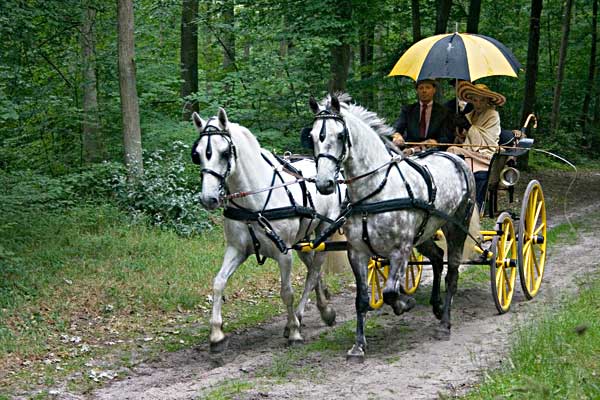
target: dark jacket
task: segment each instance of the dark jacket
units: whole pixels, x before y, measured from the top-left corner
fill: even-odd
[[[420,108],[420,102],[403,107],[400,116],[393,125],[395,132],[401,133],[406,141],[413,142],[418,142],[427,139],[434,139],[441,143],[451,143],[455,140],[452,131],[452,118],[446,107],[440,104],[434,102],[432,106],[432,110],[428,130],[425,138],[421,138],[419,134]]]

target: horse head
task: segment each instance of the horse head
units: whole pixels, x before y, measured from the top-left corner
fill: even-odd
[[[309,103],[311,109],[315,115],[310,135],[310,139],[313,145],[313,152],[315,156],[317,165],[317,171],[316,186],[319,192],[326,195],[334,192],[336,186],[335,182],[339,173],[341,166],[348,154],[348,148],[351,146],[349,134],[345,121],[341,114],[341,108],[339,98],[331,94],[330,99],[324,106],[320,106],[313,97],[310,98]]]
[[[199,133],[199,138],[193,143],[191,156],[194,163],[201,166],[202,185],[201,190],[201,201],[205,208],[212,210],[220,205],[227,189],[227,179],[235,170],[237,158],[236,149],[231,138],[230,125],[224,108],[219,108],[218,116],[209,118],[206,122],[194,111],[192,118],[195,126]]]

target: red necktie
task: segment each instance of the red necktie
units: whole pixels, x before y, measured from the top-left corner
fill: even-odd
[[[425,138],[426,136],[426,118],[427,104],[423,104],[422,107],[421,111],[419,129],[419,133],[421,138]]]

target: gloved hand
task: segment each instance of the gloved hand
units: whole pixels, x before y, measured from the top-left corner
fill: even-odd
[[[457,114],[454,119],[455,121],[455,126],[459,128],[467,130],[471,127],[471,123],[468,120],[465,115],[461,114]]]
[[[392,135],[392,139],[393,143],[397,146],[403,146],[405,143],[405,141],[403,137],[400,133],[397,132]]]

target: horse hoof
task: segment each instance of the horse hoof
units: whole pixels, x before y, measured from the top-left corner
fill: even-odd
[[[223,339],[217,342],[210,342],[210,353],[220,353],[226,350],[228,343],[229,339],[226,335]]]
[[[435,328],[434,333],[434,338],[441,341],[449,341],[451,336],[450,328],[442,325],[439,325]]]
[[[291,347],[298,347],[302,345],[303,345],[304,341],[301,339],[290,339],[292,340],[288,340],[288,346]]]
[[[403,298],[401,299],[397,299],[394,303],[390,304],[393,310],[396,315],[400,315],[404,313],[409,311],[414,308],[416,304],[416,300],[414,298],[407,296],[403,296]]]
[[[288,328],[287,326],[284,328],[283,337],[287,339],[288,337],[289,339],[290,331],[289,326]]]
[[[400,301],[403,305],[404,312],[407,312],[411,310],[415,307],[417,303],[415,299],[413,297],[409,296],[401,296],[404,298],[401,300]]]
[[[321,314],[321,316],[323,320],[327,326],[331,326],[335,325],[336,319],[336,312],[333,308],[329,307],[327,307]]]
[[[365,358],[365,355],[364,350],[359,346],[355,345],[347,352],[346,359],[348,362],[357,363],[363,363]]]
[[[443,315],[443,309],[440,307],[435,307],[434,305],[433,309],[433,313],[435,317],[439,320],[441,320]]]

